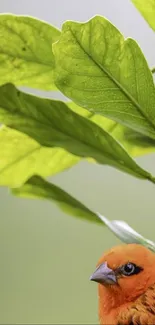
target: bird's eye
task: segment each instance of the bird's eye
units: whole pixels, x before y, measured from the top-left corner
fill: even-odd
[[[142,271],[142,268],[138,266],[133,263],[128,263],[124,265],[123,265],[121,269],[123,275],[128,276],[132,275],[137,274]]]

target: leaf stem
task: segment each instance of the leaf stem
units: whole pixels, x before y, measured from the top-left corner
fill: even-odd
[[[155,71],[155,67],[154,66],[151,70],[151,71],[154,75]]]
[[[155,184],[155,177],[150,174],[150,177],[147,179],[150,181],[154,184]]]

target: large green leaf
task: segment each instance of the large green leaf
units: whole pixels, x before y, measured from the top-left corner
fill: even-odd
[[[40,177],[34,176],[30,179],[23,185],[21,187],[12,189],[13,194],[19,197],[23,197],[43,199],[51,200],[59,206],[61,210],[70,215],[75,216],[81,219],[93,222],[97,222],[101,223],[105,225],[121,240],[126,243],[138,243],[143,245],[154,251],[155,251],[155,243],[143,237],[129,226],[129,225],[124,222],[119,220],[115,220],[111,221],[105,217],[98,213],[92,211],[83,204],[77,200],[69,194],[57,186],[53,184],[46,181]]]
[[[1,127],[0,130],[0,186],[19,186],[35,173],[44,177],[58,173],[72,166],[77,163],[79,159],[75,156],[69,153],[62,149],[58,148],[50,148],[44,147],[28,136],[18,131],[5,127]]]
[[[131,0],[136,7],[140,12],[152,29],[155,31],[155,0]]]
[[[91,113],[87,110],[77,105],[73,102],[69,102],[68,105],[72,110],[81,115],[89,119],[107,131],[117,140],[122,144],[127,151],[132,157],[136,157],[151,153],[155,151],[155,140],[154,140],[143,135],[133,130],[118,123],[103,116],[97,114]]]
[[[0,186],[18,186],[24,182],[35,173],[44,177],[58,173],[76,164],[81,159],[60,148],[50,148],[44,147],[28,136],[18,131],[5,127],[0,127],[0,150],[1,154],[0,165]],[[151,145],[150,140],[145,139],[143,140],[141,135],[118,124],[116,126],[114,121],[95,115],[90,116],[90,112],[73,104],[68,105],[78,113],[89,118],[107,130],[123,144],[128,152],[133,156],[137,156],[151,152],[155,150],[155,146]]]
[[[60,35],[60,31],[44,22],[30,17],[1,14],[0,17],[0,85],[10,82],[16,85],[25,86],[42,89],[49,90],[56,88],[53,81],[54,57],[52,51],[52,43],[58,40]]]
[[[155,183],[154,177],[143,169],[134,161],[120,144],[107,132],[91,121],[75,113],[64,103],[60,101],[45,99],[26,94],[17,90],[13,85],[9,84],[0,88],[0,122],[4,123],[8,126],[24,133],[30,136],[43,146],[62,148],[79,157],[96,159],[95,160],[100,163],[109,165],[143,179],[148,179]]]
[[[50,148],[44,147],[28,136],[16,130],[5,127],[0,127],[0,150],[1,154],[0,165],[0,186],[18,186],[23,183],[35,173],[44,177],[58,173],[67,168],[71,167],[81,159],[64,150],[59,148]],[[151,146],[150,139],[142,139],[141,135],[134,132],[130,129],[124,127],[106,118],[96,115],[92,115],[86,110],[72,103],[68,105],[78,113],[92,120],[108,131],[125,146],[126,150],[133,156],[137,156],[151,152],[155,150],[155,146]]]
[[[61,35],[59,41],[53,45],[56,65],[55,72],[55,82],[58,88],[67,96],[79,105],[95,113],[101,114],[129,127],[145,135],[155,139],[155,92],[152,74],[148,66],[143,54],[138,45],[135,41],[129,38],[125,40],[122,34],[109,21],[102,17],[97,16],[85,23],[80,23],[68,21],[63,26]]]

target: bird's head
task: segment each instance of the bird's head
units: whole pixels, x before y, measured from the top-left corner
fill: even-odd
[[[155,254],[143,246],[136,244],[130,244],[126,245],[123,245],[112,248],[112,249],[104,254],[100,259],[97,265],[95,272],[91,276],[90,280],[95,281],[99,283],[99,299],[101,304],[106,308],[115,308],[119,306],[124,303],[134,301],[135,299],[146,291],[148,287],[155,283]]]

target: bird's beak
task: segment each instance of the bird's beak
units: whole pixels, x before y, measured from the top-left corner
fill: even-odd
[[[107,262],[106,262],[104,263],[103,263],[97,267],[97,268],[90,278],[91,281],[93,281],[103,284],[115,284],[117,283],[117,279],[115,274],[114,271],[107,266]]]

